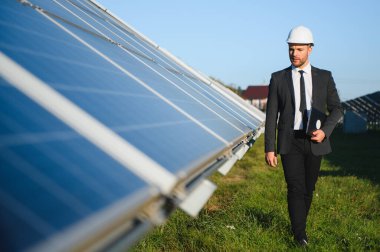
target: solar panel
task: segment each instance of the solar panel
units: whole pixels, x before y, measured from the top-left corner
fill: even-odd
[[[366,115],[367,125],[368,123],[369,128],[375,129],[379,128],[380,114],[380,101],[379,97],[380,92],[376,92],[374,93],[358,97],[354,99],[349,100],[342,103],[343,108],[348,111],[353,111],[357,113]]]
[[[0,217],[2,233],[0,237],[1,251],[10,251],[22,249],[40,240],[45,239],[94,214],[100,214],[107,206],[111,206],[120,200],[125,202],[124,211],[131,210],[142,204],[153,195],[149,185],[133,174],[70,128],[6,82],[1,77],[0,82],[1,125],[0,152],[1,167],[0,172]]]
[[[105,249],[120,238],[127,239],[127,246],[153,224],[161,223],[170,209],[179,205],[194,216],[200,209],[184,203],[188,197],[194,203],[200,194],[211,195],[214,189],[211,182],[205,182],[205,178],[221,166],[224,174],[248,148],[247,144],[261,133],[264,118],[262,113],[244,105],[241,100],[197,72],[91,1],[78,0],[28,1],[5,0],[0,7],[0,91],[0,231],[5,234],[0,237],[0,250],[38,250]]]

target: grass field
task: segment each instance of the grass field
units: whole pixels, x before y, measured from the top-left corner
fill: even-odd
[[[177,210],[164,225],[156,228],[134,247],[132,251],[268,251],[301,250],[294,244],[290,231],[290,224],[288,218],[286,198],[286,186],[283,176],[283,168],[270,168],[264,164],[263,137],[262,135],[241,161],[236,164],[231,172],[225,177],[215,173],[211,179],[218,185],[218,189],[200,214],[198,218],[194,219],[184,214],[181,210]],[[346,135],[337,130],[332,137],[334,152],[324,158],[311,210],[309,215],[307,228],[310,244],[307,250],[314,251],[380,251],[380,131],[357,135]]]

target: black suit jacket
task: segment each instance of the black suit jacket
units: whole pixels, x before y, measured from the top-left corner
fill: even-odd
[[[267,105],[265,131],[265,152],[273,151],[282,154],[287,154],[290,150],[294,126],[295,106],[294,91],[292,77],[291,66],[285,69],[272,74],[269,89],[269,93]],[[312,142],[311,150],[314,155],[324,155],[332,151],[329,138],[335,126],[343,115],[340,101],[331,72],[313,67],[311,67],[312,77],[312,108],[324,112],[328,112],[328,116],[321,128],[327,136],[322,143]],[[277,152],[276,149],[276,127],[278,129]]]

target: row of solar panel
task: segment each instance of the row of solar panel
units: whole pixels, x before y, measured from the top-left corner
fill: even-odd
[[[352,110],[356,112],[361,114],[365,114],[369,123],[375,123],[379,121],[380,115],[380,104],[379,102],[380,92],[377,92],[370,94],[353,99],[346,101],[342,103],[344,109],[348,110]]]
[[[0,59],[1,63],[0,94],[0,235],[0,251],[7,251],[31,249],[64,250],[69,248],[104,247],[102,236],[112,233],[117,237],[137,223],[136,218],[162,214],[164,206],[181,185],[184,196],[189,193],[183,188],[186,181],[197,176],[219,160],[226,161],[234,148],[245,141],[260,128],[263,120],[261,113],[256,115],[200,80],[196,75],[173,60],[161,50],[139,36],[130,28],[88,0],[35,0],[25,1],[5,0],[0,6]],[[124,220],[135,220],[134,224]]]

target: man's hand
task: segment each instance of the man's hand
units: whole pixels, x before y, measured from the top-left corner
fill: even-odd
[[[317,130],[313,132],[312,131],[312,135],[311,140],[320,143],[324,140],[325,136],[325,133],[321,130],[319,129]]]
[[[275,153],[276,152],[266,152],[265,155],[265,157],[267,164],[273,167],[276,167],[277,165],[277,157]]]

